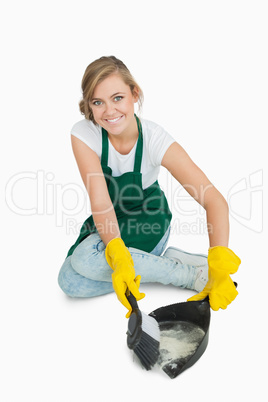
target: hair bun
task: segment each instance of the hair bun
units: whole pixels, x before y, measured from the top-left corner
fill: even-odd
[[[79,106],[81,114],[85,115],[85,103],[83,98],[79,103]]]

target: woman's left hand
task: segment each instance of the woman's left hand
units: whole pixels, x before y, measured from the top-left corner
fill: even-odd
[[[216,311],[220,309],[226,309],[229,304],[235,299],[238,293],[232,280],[229,275],[236,273],[241,262],[240,258],[229,248],[221,246],[217,246],[209,249],[208,258],[208,264],[209,268],[208,273],[208,281],[202,292],[188,299],[188,301],[197,301],[202,300],[209,296],[209,300],[211,308]]]

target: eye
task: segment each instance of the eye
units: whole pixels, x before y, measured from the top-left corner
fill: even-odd
[[[93,105],[98,106],[102,104],[102,102],[100,101],[93,101],[92,103]]]
[[[115,102],[117,102],[121,100],[122,99],[124,98],[121,96],[116,96],[114,99]]]

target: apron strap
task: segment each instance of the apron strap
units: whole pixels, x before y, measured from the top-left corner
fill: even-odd
[[[139,119],[135,113],[135,116],[137,123],[139,134],[136,150],[135,156],[134,171],[135,172],[140,173],[141,167],[142,158],[143,150],[143,141],[142,128],[141,123]],[[102,147],[101,162],[101,166],[104,167],[104,166],[108,166],[108,151],[109,147],[108,140],[108,135],[107,131],[103,128],[102,129]]]
[[[101,162],[101,166],[107,166],[108,162],[108,137],[107,132],[106,130],[102,128],[102,149]]]
[[[135,117],[137,122],[139,134],[136,150],[135,157],[134,172],[140,173],[141,167],[142,158],[143,150],[143,139],[142,128],[141,123],[139,119],[135,113]]]

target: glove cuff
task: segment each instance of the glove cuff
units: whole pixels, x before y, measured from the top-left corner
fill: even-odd
[[[116,267],[116,261],[118,261],[118,256],[120,260],[123,257],[133,265],[134,265],[131,255],[124,242],[121,237],[120,239],[119,237],[111,240],[107,245],[105,251],[105,255],[107,262],[112,269],[114,270]]]
[[[105,255],[107,262],[112,269],[113,269],[112,261],[112,257],[114,254],[114,249],[120,247],[122,247],[122,243],[124,244],[123,240],[120,238],[115,238],[111,240],[110,240],[106,246],[105,253]]]
[[[208,263],[210,267],[216,269],[220,269],[230,274],[235,274],[233,273],[237,272],[238,268],[241,263],[240,259],[230,248],[222,246],[217,246],[209,248],[208,255]]]

